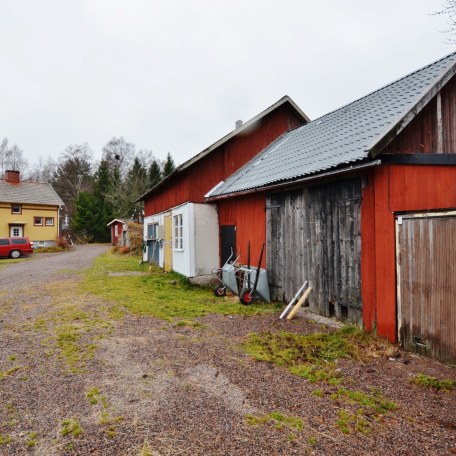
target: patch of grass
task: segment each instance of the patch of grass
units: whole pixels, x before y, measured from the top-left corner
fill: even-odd
[[[451,380],[443,378],[444,379],[439,379],[435,377],[427,375],[420,373],[415,375],[411,378],[411,382],[417,385],[422,387],[429,388],[439,391],[444,391],[448,392],[454,390],[456,387],[456,381]]]
[[[20,367],[22,366],[13,366],[13,367],[8,369],[4,371],[0,371],[0,381],[11,375],[15,372],[22,368]]]
[[[70,434],[75,437],[79,436],[82,432],[83,431],[81,426],[79,422],[76,418],[71,418],[69,419],[64,419],[61,424],[61,428],[60,433],[61,436],[66,436]]]
[[[265,425],[271,422],[277,429],[281,429],[284,427],[294,430],[301,431],[304,427],[304,423],[302,419],[297,417],[285,415],[277,411],[273,411],[263,416],[259,417],[249,414],[245,416],[246,421],[248,425],[254,426],[258,426]]]
[[[312,436],[311,435],[308,439],[308,444],[313,446],[317,444],[317,442],[318,442],[316,437]]]
[[[336,360],[345,358],[360,361],[365,361],[377,356],[385,356],[394,350],[393,346],[373,334],[364,332],[360,327],[347,326],[339,330],[329,333],[297,334],[285,332],[275,333],[267,332],[259,334],[250,334],[247,341],[243,346],[244,350],[257,360],[270,362],[277,365],[286,367],[293,373],[307,379],[312,382],[324,382],[335,385],[340,384],[343,379],[336,369]]]
[[[0,445],[5,445],[12,442],[12,437],[9,435],[4,435],[0,434]]]
[[[26,444],[29,447],[34,447],[36,444],[37,434],[38,436],[37,432],[32,432],[28,434],[27,439],[28,437]]]
[[[348,403],[360,406],[373,412],[378,415],[382,415],[397,408],[397,404],[393,402],[386,400],[380,392],[375,390],[370,394],[357,391],[354,391],[343,388],[339,388],[337,392],[333,393],[330,397],[334,400],[343,400]]]
[[[107,435],[111,438],[115,436],[116,430],[116,425],[123,420],[123,416],[113,416],[110,410],[108,402],[105,396],[101,395],[98,387],[94,387],[87,390],[86,396],[92,405],[99,405],[101,410],[100,415],[100,419],[99,424],[105,427],[105,431]]]
[[[137,456],[152,456],[152,451],[149,444],[147,440],[145,440],[141,447]]]
[[[134,314],[139,315],[151,316],[170,321],[177,319],[185,321],[211,313],[226,314],[238,314],[251,315],[275,310],[274,305],[257,303],[250,306],[244,306],[236,300],[229,298],[216,298],[211,289],[189,284],[188,280],[174,272],[167,273],[153,264],[148,272],[148,264],[139,264],[139,257],[113,255],[109,252],[95,259],[93,266],[85,272],[85,278],[84,289],[88,292],[102,297],[125,308]],[[123,272],[144,272],[140,275],[132,275],[112,274]]]
[[[340,431],[347,434],[358,432],[366,434],[370,432],[372,428],[372,420],[379,421],[380,417],[397,408],[397,405],[393,402],[386,400],[379,391],[373,389],[371,393],[366,393],[358,391],[349,390],[344,388],[339,388],[339,390],[330,396],[333,400],[355,406],[355,412],[353,413],[344,409],[339,410],[339,419],[336,424]]]

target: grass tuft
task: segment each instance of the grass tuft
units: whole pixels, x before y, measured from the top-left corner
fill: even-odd
[[[422,387],[429,388],[439,391],[443,391],[447,392],[451,391],[456,388],[456,381],[451,380],[447,379],[439,379],[435,377],[427,375],[420,373],[415,375],[411,378],[411,382],[417,385]]]

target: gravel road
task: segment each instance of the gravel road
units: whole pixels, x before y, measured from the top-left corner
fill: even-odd
[[[107,250],[106,245],[81,245],[79,246],[74,246],[72,250],[59,253],[45,254],[33,254],[27,257],[26,261],[9,265],[8,262],[12,260],[5,258],[0,258],[0,290],[11,290],[11,285],[14,284],[14,289],[21,288],[26,288],[55,280],[62,274],[62,270],[80,270],[88,267],[92,262],[93,258]]]
[[[398,405],[394,411],[373,414],[353,403],[348,395],[340,392],[340,386],[310,382],[281,367],[255,361],[239,348],[249,333],[262,331],[308,333],[328,330],[322,324],[303,317],[291,321],[278,321],[278,315],[242,316],[209,315],[199,319],[200,326],[184,326],[149,317],[127,314],[120,318],[112,313],[113,305],[84,291],[80,271],[89,266],[94,258],[106,250],[107,246],[79,246],[69,252],[39,255],[16,264],[0,259],[0,455],[58,456],[63,455],[143,456],[212,455],[446,455],[456,454],[456,392],[439,392],[411,384],[410,377],[418,373],[456,380],[455,368],[416,355],[399,352],[395,359],[379,356],[364,364],[342,359],[337,367],[347,380],[344,386],[347,390],[381,395]],[[342,420],[349,424],[348,432],[341,431]],[[279,416],[291,418],[282,422]]]

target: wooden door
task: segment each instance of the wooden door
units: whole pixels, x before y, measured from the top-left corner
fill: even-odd
[[[402,345],[407,349],[448,362],[456,362],[456,274],[455,267],[456,245],[456,216],[439,216],[429,217],[423,216],[398,217],[396,223],[397,240],[398,310],[398,334]]]
[[[172,270],[172,218],[171,214],[164,216],[164,270],[168,272]]]

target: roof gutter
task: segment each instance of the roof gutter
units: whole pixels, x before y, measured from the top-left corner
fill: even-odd
[[[344,174],[352,173],[379,166],[383,163],[383,162],[379,159],[370,162],[351,166],[315,175],[305,177],[291,181],[284,182],[251,189],[243,191],[235,192],[206,198],[207,202],[215,201],[260,192],[278,190],[287,187],[294,187],[303,184],[327,178],[333,177]]]

